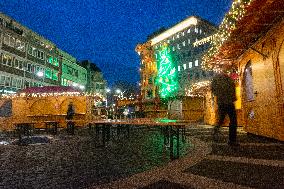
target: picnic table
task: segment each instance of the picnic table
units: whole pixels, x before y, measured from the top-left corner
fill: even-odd
[[[111,138],[112,129],[116,129],[118,134],[125,133],[126,131],[128,138],[130,135],[130,129],[134,126],[138,127],[145,126],[149,128],[160,128],[164,137],[164,145],[169,146],[170,150],[170,155],[171,159],[179,158],[180,146],[180,141],[185,142],[185,127],[187,123],[182,121],[163,119],[130,119],[126,120],[96,120],[89,123],[89,130],[95,129],[96,134],[96,138],[101,139],[101,146],[105,146],[106,142],[110,140]],[[174,154],[174,146],[176,146],[176,154]],[[176,142],[174,145],[174,140]]]

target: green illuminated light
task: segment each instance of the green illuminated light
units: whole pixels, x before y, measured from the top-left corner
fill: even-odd
[[[158,86],[159,86],[159,93],[161,98],[166,98],[173,97],[175,96],[178,89],[177,71],[175,67],[173,60],[172,62],[172,57],[167,46],[164,46],[159,52],[157,58],[157,62],[158,72],[156,81]]]

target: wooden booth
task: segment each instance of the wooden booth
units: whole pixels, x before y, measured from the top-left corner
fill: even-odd
[[[233,3],[231,10],[225,17],[223,24],[227,28],[220,26],[224,30],[220,30],[216,38],[229,34],[227,38],[216,49],[215,53],[208,53],[207,58],[208,65],[213,67],[233,65],[238,68],[239,78],[239,83],[242,100],[242,116],[244,124],[244,130],[250,133],[279,140],[284,141],[284,5],[283,0],[256,0],[252,1],[240,2]],[[240,7],[238,3],[244,3]]]
[[[92,114],[92,109],[94,109],[97,102],[103,100],[103,98],[97,95],[86,94],[76,90],[70,87],[63,87],[48,86],[44,87],[36,87],[28,88],[16,94],[7,96],[3,96],[0,100],[0,109],[3,115],[0,119],[0,130],[11,130],[15,129],[15,125],[21,123],[28,123],[32,124],[36,128],[44,128],[47,124],[56,122],[61,127],[66,128],[66,115],[68,106],[71,102],[75,110],[75,114],[73,120],[76,126],[82,126],[86,125],[89,121],[100,118]],[[6,105],[10,101],[10,108]],[[3,112],[10,112],[10,114],[5,113]]]

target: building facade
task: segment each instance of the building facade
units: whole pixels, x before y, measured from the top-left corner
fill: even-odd
[[[87,81],[86,90],[87,92],[98,93],[104,96],[106,96],[106,89],[107,83],[103,76],[103,75],[101,71],[95,64],[88,60],[84,60],[79,64],[82,66],[87,70]]]
[[[87,85],[87,70],[83,67],[78,64],[76,58],[75,58],[69,54],[61,50],[59,50],[59,53],[61,58],[62,66],[61,85],[66,86],[72,86],[76,88],[80,88],[81,90],[85,90]]]
[[[35,86],[71,86],[75,88],[79,88],[84,91],[99,93],[105,95],[105,90],[106,82],[104,79],[100,69],[96,65],[89,62],[82,64],[77,61],[75,57],[62,50],[57,48],[56,45],[43,37],[27,28],[5,14],[0,13],[0,94],[9,93],[14,93],[19,90]]]
[[[1,13],[0,14],[0,93],[13,93],[20,89],[33,86],[56,85],[60,85],[60,66],[58,50],[54,44],[34,32],[23,26],[11,18]]]
[[[207,51],[210,46],[210,43],[197,43],[201,40],[214,34],[218,29],[212,24],[200,18],[193,16],[188,18],[170,28],[162,31],[157,34],[151,36],[148,41],[143,44],[137,44],[136,51],[139,55],[141,59],[141,91],[142,99],[152,99],[162,94],[166,95],[166,92],[181,96],[185,96],[187,91],[193,83],[207,80],[212,77],[212,72],[205,72],[201,67],[201,60],[203,53]]]

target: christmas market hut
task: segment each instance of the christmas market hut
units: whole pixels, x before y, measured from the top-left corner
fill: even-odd
[[[15,124],[22,123],[32,123],[36,127],[40,128],[45,127],[46,123],[51,122],[58,122],[60,127],[66,127],[66,115],[68,106],[71,102],[75,110],[74,119],[76,126],[83,126],[88,122],[95,119],[99,119],[99,117],[93,116],[92,111],[98,103],[104,100],[102,96],[98,94],[89,94],[78,90],[71,87],[59,86],[45,86],[43,87],[33,87],[22,90],[15,94],[9,95],[3,95],[0,100],[0,113],[2,114],[0,120],[1,130],[12,130],[15,128]]]
[[[284,47],[284,5],[283,0],[235,0],[220,26],[219,31],[214,37],[213,46],[204,57],[203,62],[204,69],[217,71],[224,68],[230,71],[235,67],[237,70],[238,77],[237,82],[240,87],[241,99],[241,106],[244,130],[250,133],[279,140],[284,141]]]

